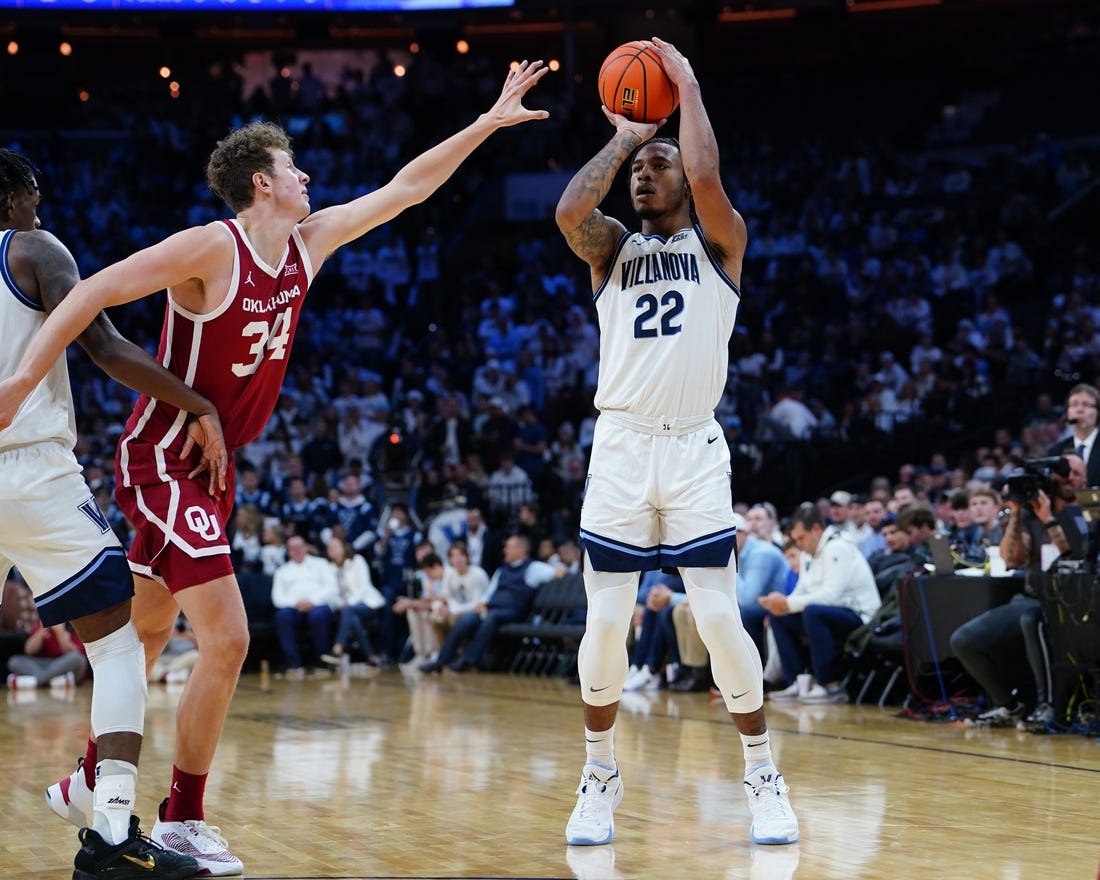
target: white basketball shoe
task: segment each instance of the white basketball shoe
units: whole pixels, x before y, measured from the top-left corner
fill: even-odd
[[[622,801],[623,789],[621,777],[618,770],[610,770],[597,764],[588,763],[583,767],[581,782],[577,790],[578,798],[577,803],[567,824],[566,839],[569,845],[601,845],[610,843],[614,835],[613,813]]]

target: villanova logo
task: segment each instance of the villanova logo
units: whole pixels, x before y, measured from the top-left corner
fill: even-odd
[[[93,498],[88,499],[78,507],[99,529],[102,535],[106,533],[110,530],[110,525],[107,519],[98,506]]]

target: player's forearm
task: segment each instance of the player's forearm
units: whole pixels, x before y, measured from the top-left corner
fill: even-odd
[[[426,199],[451,177],[466,158],[497,129],[487,114],[482,114],[475,122],[413,159],[394,176],[392,183],[404,189],[412,200],[409,204],[416,204]]]
[[[580,169],[567,186],[559,200],[556,212],[557,225],[563,230],[575,229],[600,205],[610,190],[619,169],[644,138],[629,129],[619,128],[605,147]]]
[[[94,359],[96,364],[114,380],[138,392],[168,403],[184,411],[197,415],[215,412],[213,404],[151,358],[139,347],[118,336],[107,350],[98,352]]]
[[[679,137],[681,155],[685,175],[694,186],[710,180],[717,180],[719,176],[719,156],[717,142],[702,100],[698,83],[694,83],[690,88],[680,88],[680,105],[681,119]]]

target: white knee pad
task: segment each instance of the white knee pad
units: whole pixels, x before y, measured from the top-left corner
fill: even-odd
[[[742,624],[738,607],[734,598],[736,570],[732,562],[726,569],[706,568],[685,568],[681,571],[700,637],[709,651],[714,679],[721,692],[728,711],[741,714],[757,711],[763,704],[763,671],[759,653]]]
[[[628,667],[626,641],[637,598],[638,579],[636,574],[630,573],[592,571],[586,557],[584,576],[588,602],[586,629],[578,654],[578,669],[583,701],[591,706],[605,706],[617,702],[620,698]]]
[[[119,629],[105,637],[85,644],[88,659],[93,671],[94,679],[91,707],[91,722],[93,735],[97,738],[105,734],[120,733],[142,734],[147,696],[144,650],[131,620]]]

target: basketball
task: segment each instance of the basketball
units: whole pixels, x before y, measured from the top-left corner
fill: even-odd
[[[631,120],[647,123],[654,123],[668,117],[678,107],[678,93],[656,54],[639,41],[632,41],[619,46],[610,53],[601,66],[598,79],[598,89],[602,103],[610,110]]]

